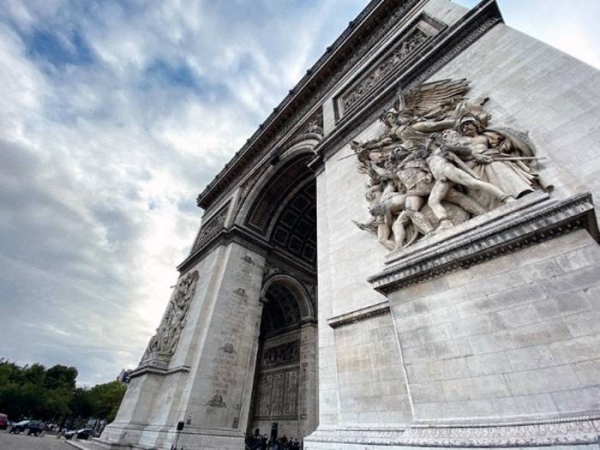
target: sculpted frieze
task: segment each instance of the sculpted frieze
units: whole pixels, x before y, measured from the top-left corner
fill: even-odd
[[[539,158],[536,154],[536,147],[525,132],[505,127],[490,125],[491,116],[485,109],[488,98],[471,99],[467,97],[470,82],[463,80],[445,80],[424,84],[400,93],[393,106],[379,117],[386,127],[385,133],[375,139],[365,142],[350,142],[358,161],[358,170],[370,177],[365,196],[369,204],[370,219],[363,223],[355,222],[360,228],[375,233],[380,243],[391,250],[397,250],[439,230],[447,229],[543,188],[550,189],[541,180],[537,171]]]
[[[287,363],[299,360],[300,350],[300,341],[295,341],[283,344],[265,350],[262,362],[263,366],[269,366]]]
[[[421,44],[427,40],[429,36],[423,31],[417,28],[404,40],[400,44],[397,49],[375,67],[375,69],[348,92],[342,96],[340,103],[341,110],[345,112],[349,110],[386,76],[393,71],[404,62]]]
[[[332,67],[333,73],[324,78],[320,79],[308,96],[302,99],[294,109],[288,120],[284,121],[275,133],[262,145],[255,145],[255,138],[262,134],[264,126],[270,125],[271,116],[255,133],[240,151],[240,155],[247,153],[248,148],[252,145],[252,156],[247,164],[248,168],[257,166],[259,161],[277,145],[283,144],[282,140],[294,129],[300,129],[299,124],[311,122],[312,118],[306,118],[307,114],[324,98],[326,93],[378,42],[382,39],[385,34],[398,25],[409,10],[418,4],[418,0],[406,0],[399,3],[395,9],[381,18],[376,28],[361,37],[355,48],[338,56],[336,62]],[[212,182],[203,193],[199,195],[198,202],[200,206],[210,198],[212,202],[218,201],[226,193],[225,186],[218,188]],[[312,80],[312,76],[331,56],[326,52],[307,73],[290,94],[291,95],[307,86]],[[341,43],[352,33],[352,25],[334,42],[333,47],[337,47]],[[356,19],[357,24],[364,18],[362,16]],[[232,161],[235,165],[236,158]]]
[[[194,296],[199,275],[198,271],[193,271],[180,280],[175,289],[175,292],[168,305],[167,310],[156,333],[151,339],[145,352],[142,358],[142,363],[149,362],[158,358],[161,362],[167,362],[174,353],[177,347],[182,332],[186,324],[191,301]]]
[[[192,251],[193,253],[201,248],[223,229],[229,208],[229,202],[227,202],[218,212],[205,223],[202,226],[194,244]]]

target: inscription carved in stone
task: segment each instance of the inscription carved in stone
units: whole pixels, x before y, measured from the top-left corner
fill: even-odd
[[[167,310],[155,335],[151,338],[146,351],[142,358],[142,362],[148,361],[160,356],[164,359],[168,359],[174,353],[180,338],[182,331],[186,324],[186,320],[191,301],[196,291],[196,285],[199,278],[199,271],[193,271],[180,280],[176,287],[172,298],[168,305]]]
[[[258,399],[257,397],[258,406],[257,410],[259,418],[292,418],[297,415],[298,407],[298,385],[299,379],[298,368],[262,374],[259,381]]]
[[[537,161],[536,148],[526,133],[504,127],[489,127],[490,116],[484,109],[487,98],[470,100],[466,95],[469,89],[468,81],[463,79],[432,82],[401,92],[394,106],[380,117],[387,129],[380,137],[366,142],[352,142],[351,146],[359,160],[359,171],[368,175],[370,180],[365,197],[369,203],[370,220],[356,225],[377,234],[379,242],[392,251],[410,245],[423,236],[452,227],[532,192],[545,186],[536,170]]]

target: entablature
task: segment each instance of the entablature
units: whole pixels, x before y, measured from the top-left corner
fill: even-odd
[[[233,158],[197,198],[197,205],[206,209],[224,197],[264,156],[296,135],[310,128],[312,123],[320,117],[323,102],[344,77],[363,61],[368,54],[392,31],[403,25],[404,21],[413,16],[426,4],[428,0],[373,0],[326,51],[294,88],[289,91],[288,95],[249,139]]]
[[[385,111],[391,107],[399,91],[409,89],[423,83],[491,29],[504,21],[495,0],[488,0],[479,4],[450,26],[430,36],[415,47],[415,52],[408,55],[397,68],[382,76],[376,85],[369,88],[369,95],[364,95],[344,114],[337,113],[335,123],[315,150],[316,155],[310,164],[311,169],[318,171],[324,161],[329,158],[376,120]],[[343,100],[345,91],[343,87],[341,93],[333,97],[338,101]],[[426,14],[421,14],[421,19],[417,19],[416,23],[426,18]],[[354,82],[360,84],[360,74]],[[409,29],[416,25],[412,22]]]

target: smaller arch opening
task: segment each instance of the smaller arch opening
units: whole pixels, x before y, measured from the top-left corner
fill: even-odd
[[[261,323],[261,337],[263,337],[280,334],[286,331],[292,331],[300,326],[302,315],[300,304],[295,293],[283,283],[275,283],[270,286],[265,295],[266,304],[263,309],[263,313]]]
[[[262,295],[264,304],[262,314],[250,419],[248,423],[248,432],[254,434],[257,428],[263,434],[272,435],[301,438],[313,431],[307,420],[307,402],[314,401],[305,394],[313,382],[301,362],[305,362],[309,358],[315,359],[316,327],[313,308],[306,290],[301,283],[291,276],[278,274],[265,281]],[[317,410],[315,405],[309,408],[313,414]],[[311,365],[316,364],[314,360]]]

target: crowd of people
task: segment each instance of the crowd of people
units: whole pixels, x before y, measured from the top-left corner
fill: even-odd
[[[291,437],[288,439],[285,434],[280,438],[270,437],[266,434],[261,435],[258,429],[257,429],[253,435],[249,433],[246,437],[245,444],[246,450],[302,450],[303,447],[302,442],[295,438]]]

